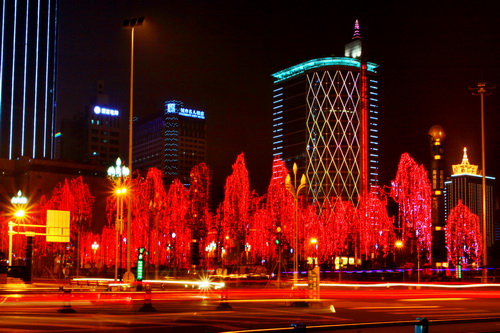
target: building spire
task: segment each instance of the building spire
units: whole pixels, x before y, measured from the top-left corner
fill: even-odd
[[[455,165],[452,166],[453,172],[454,175],[461,174],[479,175],[478,170],[478,166],[476,165],[471,165],[469,162],[467,154],[467,149],[468,148],[464,147],[464,152],[462,162],[461,164]]]
[[[467,154],[467,149],[465,146],[463,150],[464,152],[462,162],[462,164],[469,164],[469,162]]]
[[[352,39],[361,39],[361,37],[359,23],[358,19],[356,19],[354,26],[354,33]]]

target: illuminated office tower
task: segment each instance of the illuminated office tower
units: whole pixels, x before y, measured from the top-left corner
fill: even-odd
[[[95,165],[102,165],[106,166],[113,165],[119,156],[121,136],[120,130],[119,111],[108,106],[96,104],[88,107],[74,119],[70,120],[66,119],[62,121],[62,131],[55,136],[61,135],[61,159],[73,162],[88,163]]]
[[[134,127],[134,163],[134,167],[145,170],[152,167],[158,168],[164,172],[165,178],[169,180],[178,179],[185,184],[189,184],[190,171],[196,165],[206,161],[206,129],[205,112],[184,108],[182,102],[173,100],[165,102],[164,112],[139,121]]]
[[[0,158],[14,159],[21,156],[26,156],[32,158],[53,158],[54,151],[56,67],[57,13],[57,0],[29,1],[5,0],[1,4],[0,38]]]
[[[365,61],[363,45],[359,31],[358,21],[356,21],[353,40],[345,46],[345,56],[314,59],[291,67],[273,74],[274,79],[273,102],[273,156],[280,156],[291,170],[293,163],[297,163],[300,174],[306,174],[310,195],[314,201],[321,203],[339,198],[357,203],[360,195],[378,183],[378,94],[377,65]]]
[[[478,171],[478,166],[470,164],[467,155],[467,150],[465,147],[462,162],[463,163],[452,166],[453,172],[449,180],[445,182],[445,215],[447,219],[451,210],[457,205],[459,200],[482,220],[482,176],[481,171]],[[495,177],[486,177],[486,235],[488,247],[492,247],[495,240],[494,229],[494,197],[493,188]],[[480,230],[483,230],[482,225]]]
[[[120,112],[109,101],[109,96],[103,93],[103,82],[99,81],[97,87],[97,94],[91,105],[85,107],[84,111],[79,113],[72,119],[65,119],[62,121],[61,132],[56,134],[56,139],[60,140],[60,158],[67,161],[97,165],[109,166],[115,164],[118,157],[124,156],[120,154],[120,146],[123,142],[123,137],[120,126]]]

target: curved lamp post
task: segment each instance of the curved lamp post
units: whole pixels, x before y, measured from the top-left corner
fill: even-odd
[[[293,185],[291,179],[290,174],[287,175],[285,182],[286,188],[292,195],[294,199],[295,207],[294,217],[295,221],[294,234],[295,234],[294,239],[294,284],[294,288],[298,281],[298,197],[301,190],[307,186],[306,176],[303,174],[300,181],[300,183],[297,187],[297,166],[294,162],[293,169],[294,178]]]

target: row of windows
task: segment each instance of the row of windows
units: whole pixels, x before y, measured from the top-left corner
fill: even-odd
[[[108,136],[109,135],[115,137],[119,136],[119,132],[117,131],[107,131],[103,130],[99,131],[100,130],[94,128],[94,129],[91,130],[92,135],[93,134],[99,134],[99,133],[104,136]]]
[[[103,126],[112,127],[118,127],[118,121],[101,120],[97,119],[91,119],[90,121],[91,125]]]
[[[112,145],[118,145],[119,143],[119,141],[117,140],[112,140],[104,139],[98,140],[100,139],[96,137],[92,137],[91,140],[91,142],[96,143],[96,142],[100,142],[104,144],[108,144],[108,143]]]
[[[185,142],[189,142],[201,144],[205,144],[206,142],[206,140],[193,138],[183,138],[184,143]]]
[[[205,145],[203,144],[180,144],[179,147],[182,148],[191,148],[204,149],[205,147]]]
[[[109,154],[102,152],[93,151],[92,153],[92,157],[99,157],[101,159],[105,159],[109,157],[116,157],[118,152],[114,152],[110,151]]]

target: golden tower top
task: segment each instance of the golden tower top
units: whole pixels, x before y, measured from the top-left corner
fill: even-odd
[[[469,162],[467,154],[467,149],[468,148],[464,147],[464,153],[463,157],[462,162],[461,164],[454,165],[452,166],[453,174],[455,175],[459,174],[463,174],[480,175],[478,171],[478,166],[476,165],[471,165]]]

